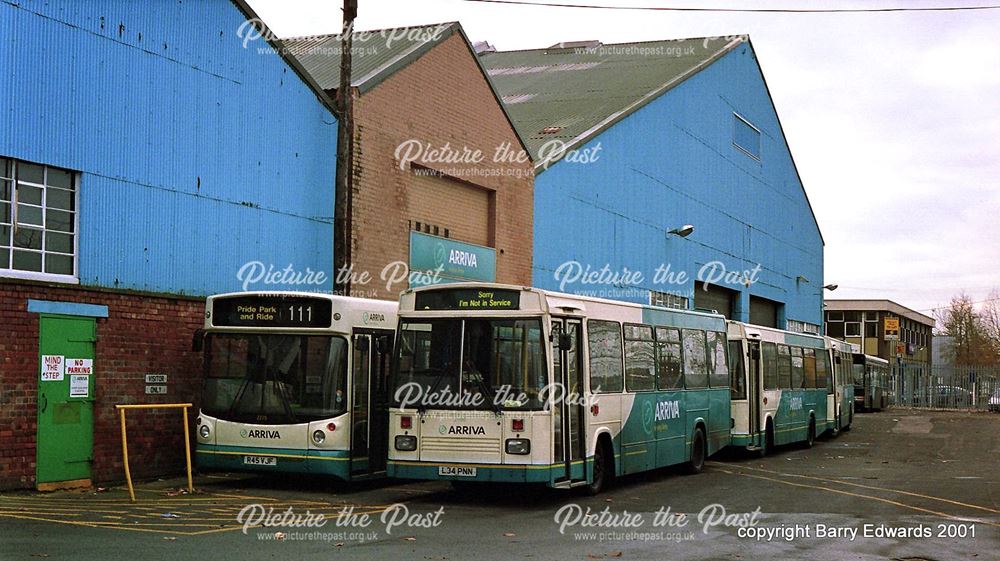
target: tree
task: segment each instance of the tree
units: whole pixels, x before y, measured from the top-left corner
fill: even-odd
[[[938,319],[943,328],[942,335],[951,337],[952,341],[946,354],[957,366],[983,366],[1000,364],[1000,307],[995,301],[989,306],[984,306],[982,310],[977,311],[973,302],[967,294],[962,293],[952,298],[950,305],[938,313]]]
[[[994,289],[990,294],[987,300],[984,302],[979,314],[982,320],[987,337],[991,341],[994,359],[994,363],[1000,363],[1000,291]]]

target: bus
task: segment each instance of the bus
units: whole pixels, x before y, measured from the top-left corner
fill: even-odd
[[[719,314],[667,309],[507,285],[462,283],[406,290],[401,296],[390,411],[388,475],[397,478],[480,482],[540,483],[556,488],[585,487],[589,493],[599,493],[614,477],[682,463],[691,474],[702,470],[706,458],[729,444],[729,383],[725,318]]]
[[[853,364],[854,399],[856,409],[863,411],[880,411],[887,406],[890,396],[889,363],[886,359],[861,353],[853,353]]]
[[[245,292],[215,295],[207,299],[204,327],[195,337],[195,349],[204,352],[204,387],[198,420],[195,454],[198,469],[207,470],[326,474],[345,480],[384,476],[387,444],[388,400],[388,377],[398,305],[391,302],[313,293],[281,292]]]
[[[728,335],[733,371],[732,396],[732,445],[763,454],[769,453],[778,445],[798,443],[811,447],[816,437],[833,428],[829,421],[830,396],[834,394],[831,355],[822,336],[796,333],[728,320]]]
[[[834,399],[832,408],[828,412],[828,419],[833,427],[834,432],[849,431],[852,425],[854,412],[854,388],[852,366],[853,354],[857,349],[857,345],[827,336],[825,338],[827,346],[833,360],[834,370]]]

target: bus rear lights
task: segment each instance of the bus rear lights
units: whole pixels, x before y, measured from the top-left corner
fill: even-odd
[[[199,429],[199,435],[203,438],[208,438],[210,434],[211,430],[209,426],[207,425],[201,425]]]
[[[408,430],[412,428],[412,416],[400,416],[400,429]]]
[[[592,415],[596,416],[599,415],[600,409],[598,404],[593,404],[591,407],[591,411]]]
[[[530,440],[526,439],[507,439],[505,445],[506,453],[513,455],[526,455],[530,453]]]
[[[329,422],[326,427],[329,432],[334,432],[336,429],[336,424],[332,422]]]
[[[512,419],[512,431],[517,432],[524,432],[524,419]]]
[[[314,443],[318,445],[323,443],[325,440],[325,432],[321,430],[317,430],[312,433],[312,439]]]
[[[410,435],[397,435],[395,438],[394,443],[396,450],[403,451],[415,451],[417,447],[417,440],[416,436]]]
[[[767,406],[768,400],[765,396],[763,399],[763,404]]]

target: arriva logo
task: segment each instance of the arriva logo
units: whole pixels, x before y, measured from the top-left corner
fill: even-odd
[[[792,397],[789,401],[789,409],[793,411],[799,410],[803,409],[802,397]]]
[[[243,438],[272,439],[280,439],[281,437],[280,433],[276,430],[269,430],[255,429],[251,430],[243,429],[240,433]]]
[[[452,249],[449,256],[449,263],[466,267],[477,268],[477,257],[475,253],[460,250],[456,249]]]
[[[655,421],[658,422],[666,420],[675,419],[680,417],[679,401],[666,401],[657,403],[655,411]]]
[[[374,323],[385,323],[386,321],[385,314],[381,313],[373,312],[364,312],[362,319],[364,324],[367,325]]]
[[[484,427],[480,426],[467,426],[459,425],[448,427],[441,425],[439,428],[439,434],[458,435],[468,435],[472,436],[477,435],[486,435]]]

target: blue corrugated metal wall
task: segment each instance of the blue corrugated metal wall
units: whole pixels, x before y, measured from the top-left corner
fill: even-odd
[[[247,261],[332,273],[332,220],[337,121],[306,84],[272,51],[262,39],[245,45],[237,33],[246,18],[229,0],[73,1],[24,1],[13,4],[0,0],[0,101],[0,155],[81,171],[79,263],[80,284],[196,295],[242,289],[236,274]],[[300,288],[331,290],[330,283]]]
[[[750,46],[743,44],[694,76],[593,139],[584,149],[600,148],[598,161],[585,164],[562,161],[537,176],[535,186],[534,284],[544,288],[561,289],[553,275],[560,265],[572,259],[596,269],[608,264],[612,270],[639,270],[645,276],[640,288],[681,293],[693,299],[694,281],[704,264],[719,260],[730,270],[745,271],[763,265],[756,284],[749,286],[716,283],[741,292],[742,320],[748,312],[748,294],[785,303],[784,317],[822,325],[823,243],[779,128],[778,120]],[[762,159],[755,161],[733,146],[733,114],[734,110],[761,129]],[[684,285],[652,282],[655,269],[662,264],[688,275]],[[561,287],[572,292],[591,291],[599,296],[610,287],[578,282]],[[609,296],[646,303],[647,291],[618,291]],[[696,225],[694,233],[685,239],[665,234],[668,230],[686,224]]]

